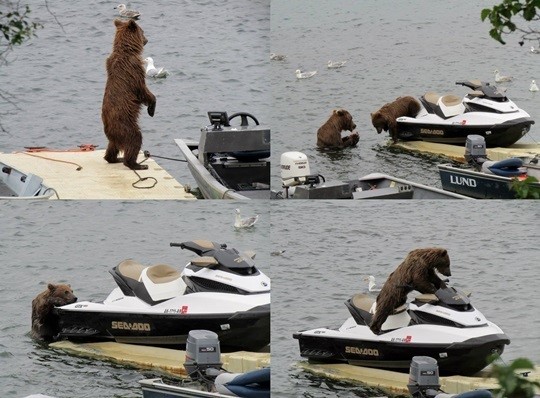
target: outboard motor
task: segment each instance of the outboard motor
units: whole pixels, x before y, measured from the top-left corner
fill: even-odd
[[[301,185],[308,185],[312,186],[319,184],[321,180],[319,175],[315,174],[311,174],[308,157],[303,153],[294,151],[295,152],[286,152],[281,155],[280,164],[282,183],[282,187],[284,188],[286,193],[285,197],[289,197],[289,188]]]
[[[188,335],[186,346],[186,350],[184,368],[192,380],[206,383],[207,388],[210,391],[216,376],[223,372],[221,360],[220,345],[218,335],[212,331],[204,330],[191,330]]]
[[[465,153],[464,157],[466,162],[477,170],[480,171],[483,163],[488,160],[486,148],[485,137],[478,135],[468,135],[466,139],[465,149]]]
[[[475,390],[466,392],[459,394],[448,394],[440,389],[438,365],[436,359],[426,356],[416,356],[412,358],[409,374],[409,381],[407,385],[409,392],[413,398],[492,398],[492,394],[486,390]]]

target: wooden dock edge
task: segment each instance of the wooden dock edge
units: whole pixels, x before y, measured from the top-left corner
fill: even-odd
[[[186,377],[186,372],[183,365],[185,360],[185,351],[172,349],[110,342],[86,343],[76,343],[65,340],[52,343],[48,346],[52,349],[62,351],[72,355],[111,362],[143,369],[154,369],[174,377]],[[240,373],[270,366],[270,354],[266,352],[254,352],[241,351],[230,353],[221,353],[223,368],[232,373]]]

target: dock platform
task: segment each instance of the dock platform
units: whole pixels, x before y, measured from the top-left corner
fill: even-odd
[[[183,365],[185,360],[185,351],[163,348],[110,342],[90,343],[75,343],[67,340],[52,343],[48,346],[53,349],[62,351],[77,356],[108,361],[137,368],[157,370],[166,374],[177,377],[186,377],[187,375]],[[254,352],[241,351],[230,353],[221,353],[223,368],[232,373],[241,373],[270,366],[270,353],[264,352]]]
[[[445,157],[457,162],[465,163],[464,155],[465,153],[465,146],[441,144],[422,141],[399,141],[391,146],[410,152]],[[497,161],[503,160],[512,157],[517,157],[525,159],[531,159],[536,156],[540,156],[540,144],[523,144],[517,143],[507,148],[496,147],[498,148],[487,148],[487,155],[490,160]]]
[[[23,151],[12,153],[0,153],[0,161],[5,163],[25,173],[32,173],[42,178],[45,185],[53,189],[56,194],[49,199],[104,199],[127,200],[193,200],[197,198],[186,191],[183,186],[151,158],[146,159],[143,163],[149,166],[147,170],[130,170],[121,163],[115,164],[109,164],[103,158],[106,150],[60,151],[38,150],[40,151]],[[138,161],[145,159],[141,152]],[[138,174],[142,178],[148,178],[140,182]]]
[[[303,370],[319,376],[325,377],[336,380],[355,383],[361,383],[387,391],[394,394],[409,394],[407,386],[408,382],[408,374],[385,370],[363,367],[346,364],[315,364],[305,361],[297,363]],[[440,377],[439,380],[442,390],[450,394],[456,394],[477,389],[486,389],[490,390],[498,388],[499,386],[496,380],[487,376],[487,374],[480,373],[480,375],[474,377],[456,376]],[[540,372],[537,368],[528,374],[528,379],[532,381],[540,381]]]

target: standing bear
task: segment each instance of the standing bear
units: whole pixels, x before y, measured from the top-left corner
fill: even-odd
[[[451,276],[450,265],[450,260],[446,249],[440,248],[425,248],[421,249],[416,249],[410,252],[405,259],[389,276],[376,299],[376,310],[371,323],[370,328],[374,334],[379,334],[383,324],[394,309],[406,303],[408,293],[414,290],[424,293],[433,293],[441,287],[446,287],[445,282],[439,278],[435,272],[436,270],[445,276]]]
[[[414,98],[410,96],[399,97],[392,102],[386,104],[379,110],[371,114],[372,123],[379,135],[382,131],[389,131],[391,137],[394,143],[396,143],[398,139],[398,127],[396,119],[403,116],[414,117],[419,113],[421,106],[419,102]]]
[[[134,170],[147,169],[149,166],[137,164],[137,157],[142,145],[142,134],[138,125],[138,121],[141,105],[146,105],[149,115],[153,117],[156,105],[156,98],[149,90],[146,85],[145,72],[142,55],[144,46],[147,42],[144,32],[133,19],[126,22],[116,19],[114,23],[116,27],[116,33],[112,52],[106,61],[107,79],[103,100],[102,111],[102,118],[105,134],[109,141],[104,158],[108,163],[115,163],[122,162],[127,167]],[[119,151],[123,151],[123,159],[118,157]]]
[[[32,302],[32,336],[34,339],[43,340],[48,342],[54,340],[55,336],[59,333],[58,318],[54,313],[54,307],[70,304],[76,302],[77,298],[71,289],[70,285],[62,284],[57,285],[49,283],[47,289],[34,298]]]
[[[359,134],[353,131],[356,127],[356,126],[351,115],[347,110],[342,109],[333,110],[332,114],[326,123],[319,128],[317,134],[317,146],[320,148],[335,148],[340,149],[351,146],[355,146],[359,141]],[[353,133],[348,136],[341,137],[341,131],[349,131]]]

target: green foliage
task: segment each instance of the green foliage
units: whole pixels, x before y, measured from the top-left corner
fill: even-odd
[[[538,182],[538,179],[532,176],[528,176],[526,179],[520,180],[516,178],[513,179],[511,187],[512,190],[515,191],[517,199],[540,199],[540,189],[529,184],[533,183]]]
[[[0,8],[0,30],[1,34],[0,39],[0,53],[2,53],[13,46],[20,45],[27,39],[35,35],[35,31],[42,26],[36,22],[31,21],[29,15],[31,11],[28,5],[20,9],[16,6],[8,2],[0,2],[0,7],[8,9],[6,10]]]
[[[506,44],[503,39],[503,35],[518,31],[522,32],[522,39],[531,40],[540,40],[540,31],[536,28],[526,27],[518,27],[514,22],[518,14],[527,22],[540,21],[540,0],[503,0],[500,4],[490,8],[483,9],[481,12],[481,20],[485,22],[486,18],[491,24],[492,28],[489,32],[491,37],[503,44]]]
[[[497,390],[498,396],[509,398],[531,398],[535,396],[535,388],[540,388],[540,383],[536,381],[530,380],[522,374],[516,373],[519,371],[534,370],[534,364],[529,360],[525,358],[518,358],[508,365],[493,363],[492,371],[493,375],[498,381],[500,388]]]

